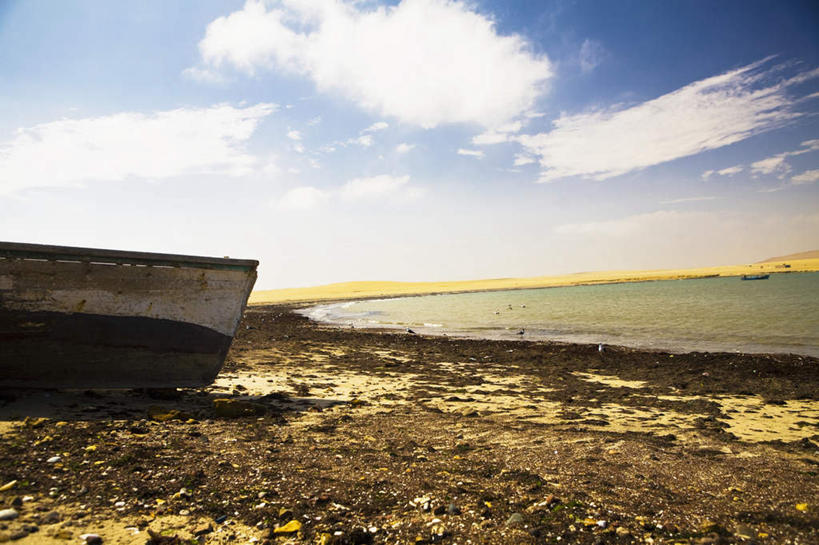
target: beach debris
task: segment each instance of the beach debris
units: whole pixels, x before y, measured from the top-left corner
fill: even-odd
[[[14,509],[4,509],[0,511],[0,521],[12,520],[17,518],[20,514]]]
[[[276,528],[273,531],[274,534],[289,534],[298,532],[302,527],[302,523],[295,518],[284,525]]]
[[[46,460],[46,462],[51,464],[60,462],[61,461],[61,457],[55,455]]]
[[[265,406],[260,404],[247,401],[224,398],[218,398],[213,400],[213,408],[214,412],[217,416],[229,418],[234,418],[246,416],[260,416],[265,414],[266,410]]]
[[[808,510],[808,504],[806,503],[797,503],[795,507],[798,511],[805,512]]]
[[[0,487],[0,492],[11,490],[16,485],[18,481],[17,480],[13,480],[1,486]]]
[[[164,422],[174,420],[186,421],[191,419],[191,415],[175,409],[169,409],[156,406],[152,406],[147,409],[148,417],[152,420],[159,422]]]
[[[164,535],[149,528],[148,527],[147,532],[151,538],[146,542],[146,545],[180,545],[182,542],[178,535]]]
[[[193,535],[199,537],[197,536],[208,534],[213,531],[213,527],[209,522],[205,522],[193,528],[192,533]]]
[[[214,518],[214,522],[218,524],[220,524],[224,523],[227,519],[227,515],[221,515],[219,516]]]

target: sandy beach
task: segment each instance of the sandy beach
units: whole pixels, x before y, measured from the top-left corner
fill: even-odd
[[[343,330],[320,326],[280,305],[249,308],[220,377],[209,389],[172,392],[93,391],[4,392],[0,409],[0,541],[46,544],[78,542],[81,535],[98,534],[104,543],[453,543],[815,543],[819,537],[816,499],[819,495],[819,361],[810,357],[696,353],[674,354],[610,347],[601,354],[595,346],[552,343],[468,340],[375,331]]]

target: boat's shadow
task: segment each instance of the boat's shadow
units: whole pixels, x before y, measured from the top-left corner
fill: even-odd
[[[190,421],[225,420],[282,416],[288,413],[308,411],[318,411],[350,402],[340,400],[293,396],[286,392],[274,392],[263,395],[252,395],[234,392],[230,393],[195,389],[182,389],[174,391],[114,390],[0,390],[0,433],[20,422],[46,418],[58,421],[140,420],[169,421]]]

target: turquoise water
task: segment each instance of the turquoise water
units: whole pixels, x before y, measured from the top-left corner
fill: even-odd
[[[303,312],[314,319],[346,326],[410,328],[418,332],[489,338],[551,339],[570,342],[599,343],[682,351],[785,352],[819,356],[819,273],[772,274],[769,280],[743,281],[738,278],[717,278],[457,294],[360,301],[314,307]]]

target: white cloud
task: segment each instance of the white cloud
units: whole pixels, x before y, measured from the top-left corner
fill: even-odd
[[[358,145],[362,147],[368,147],[372,146],[373,142],[373,137],[369,134],[365,134],[358,137],[353,138],[349,139],[346,143]]]
[[[277,208],[288,211],[303,211],[315,208],[327,200],[331,196],[328,192],[314,187],[306,186],[290,189],[276,204]]]
[[[344,96],[364,109],[427,128],[449,123],[471,122],[490,127],[499,125],[527,111],[542,92],[552,72],[548,58],[531,52],[529,44],[520,35],[499,36],[492,20],[476,12],[468,3],[448,0],[404,0],[395,6],[369,8],[368,3],[333,1],[309,2],[298,0],[287,0],[268,9],[260,0],[249,0],[242,9],[212,21],[199,45],[203,70],[230,66],[251,75],[257,71],[274,69],[309,77],[320,91]]]
[[[693,197],[681,198],[663,201],[659,203],[665,205],[670,204],[675,204],[693,202],[697,202],[714,200],[718,197],[712,196],[703,196],[699,197]]]
[[[389,127],[388,123],[381,121],[374,123],[362,131],[362,133],[375,132],[383,130]]]
[[[246,174],[257,166],[257,159],[244,150],[244,144],[251,136],[261,120],[276,110],[274,104],[259,104],[240,109],[227,105],[217,105],[207,108],[183,108],[147,114],[128,112],[93,118],[63,119],[17,130],[13,138],[0,144],[0,194],[32,187],[76,186],[89,181],[120,181],[130,177],[155,180],[193,174],[218,174],[234,176]]]
[[[754,176],[776,174],[781,179],[787,176],[793,168],[786,162],[787,157],[796,156],[815,151],[819,151],[819,139],[803,141],[800,145],[800,149],[784,152],[755,162],[751,164],[751,171]]]
[[[307,123],[308,126],[315,126],[321,123],[323,118],[319,115],[309,120]]]
[[[519,120],[501,125],[498,127],[492,128],[482,133],[477,135],[472,138],[472,143],[476,145],[490,145],[513,141],[513,134],[519,132],[523,126],[523,122]]]
[[[526,154],[517,153],[519,154],[515,154],[514,162],[514,166],[521,166],[534,163],[537,161],[531,156]]]
[[[588,73],[592,71],[604,61],[608,54],[605,48],[598,42],[594,40],[586,39],[581,46],[579,54],[579,62],[582,73]]]
[[[401,143],[396,146],[395,151],[398,153],[403,154],[407,153],[416,147],[414,144],[402,143]]]
[[[408,183],[410,178],[407,175],[398,177],[387,175],[379,175],[374,177],[358,178],[349,181],[341,188],[340,193],[343,200],[350,201],[356,201],[398,194]]]
[[[812,183],[819,181],[819,169],[813,169],[801,173],[792,177],[791,180],[792,183],[798,185]]]
[[[780,178],[783,177],[789,173],[791,169],[790,165],[786,161],[787,153],[784,153],[757,161],[751,164],[751,171],[753,175],[767,175],[777,173]]]
[[[744,167],[741,165],[737,165],[725,168],[717,171],[716,174],[723,176],[732,176],[739,173],[743,171]]]
[[[704,180],[708,180],[715,172],[715,170],[711,169],[709,169],[702,173],[701,178]]]
[[[287,137],[292,140],[296,141],[300,141],[302,139],[302,135],[300,131],[296,130],[291,130],[287,132]]]
[[[208,68],[190,67],[182,71],[183,76],[201,83],[221,83],[225,81],[225,79],[223,75],[217,71]]]
[[[318,208],[328,202],[339,201],[351,204],[363,202],[368,203],[390,201],[407,202],[415,200],[423,196],[425,192],[423,188],[412,186],[408,175],[401,176],[383,175],[351,179],[340,187],[333,189],[320,189],[309,186],[298,187],[290,190],[274,203],[275,207],[284,211],[308,211]]]
[[[819,75],[819,71],[806,72],[775,83],[768,83],[783,67],[761,68],[769,59],[760,61],[720,75],[701,80],[649,101],[629,107],[616,106],[606,109],[577,114],[564,114],[552,123],[554,127],[550,132],[515,137],[529,153],[539,156],[543,170],[540,182],[572,176],[601,180],[738,142],[750,136],[784,126],[804,114],[795,110],[787,91],[791,85]]]
[[[457,155],[470,156],[480,158],[484,158],[484,152],[480,150],[474,150],[461,148],[457,150]]]

